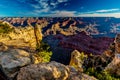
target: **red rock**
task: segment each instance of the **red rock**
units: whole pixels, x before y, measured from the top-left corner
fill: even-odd
[[[91,53],[96,54],[101,54],[106,50],[109,48],[110,43],[113,43],[114,39],[106,37],[102,38],[93,38],[87,35],[83,32],[82,33],[70,36],[67,36],[67,37],[60,35],[62,36],[62,40],[59,33],[59,37],[56,38],[61,40],[60,41],[59,45],[64,48],[75,49],[79,50],[81,52],[85,52],[89,54]]]

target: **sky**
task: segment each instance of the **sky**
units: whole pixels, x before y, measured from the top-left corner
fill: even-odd
[[[120,0],[0,0],[0,17],[39,17],[37,16],[42,17],[46,16],[55,17],[113,17],[120,18]]]

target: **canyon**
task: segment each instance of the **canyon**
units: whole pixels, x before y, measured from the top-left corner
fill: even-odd
[[[0,18],[0,23],[1,23],[0,27],[1,31],[5,27],[1,27],[2,25],[6,25],[9,26],[10,32],[8,29],[8,33],[0,33],[0,64],[2,68],[1,69],[1,79],[7,78],[12,79],[23,80],[27,78],[28,78],[28,80],[36,79],[38,78],[42,80],[48,79],[63,80],[70,80],[68,79],[74,80],[74,78],[77,80],[81,80],[80,77],[85,78],[88,80],[93,79],[91,80],[95,80],[97,79],[87,75],[82,72],[78,76],[79,71],[76,71],[76,69],[72,68],[69,65],[71,58],[71,53],[76,50],[77,50],[78,53],[83,53],[89,57],[84,59],[84,64],[80,64],[83,66],[87,68],[87,66],[95,67],[97,71],[99,66],[101,70],[106,70],[106,71],[110,68],[114,66],[114,69],[110,72],[108,73],[113,74],[112,71],[118,70],[115,74],[119,76],[119,72],[118,66],[114,63],[115,61],[118,65],[119,63],[119,57],[118,53],[115,52],[120,50],[119,49],[119,38],[117,43],[115,43],[116,38],[115,37],[115,36],[119,30],[115,31],[114,31],[113,27],[119,27],[119,23],[118,19],[114,18],[96,18],[68,17],[63,18],[61,17],[30,17],[14,18],[8,17],[10,18]],[[40,63],[39,60],[35,64],[35,60],[39,59],[37,55],[37,57],[33,54],[37,53],[36,46],[37,48],[39,42],[35,39],[39,39],[39,41],[43,41],[49,45],[52,52],[53,53],[51,57],[50,62],[46,63]],[[54,74],[47,77],[46,78],[46,74]],[[40,72],[35,73],[34,70],[36,71],[39,70]],[[64,75],[57,73],[61,73],[63,71]],[[30,76],[33,72],[35,74],[31,76]],[[43,70],[46,73],[42,73]],[[34,33],[36,32],[37,34]],[[108,66],[106,65],[109,64]],[[28,72],[30,73],[25,73]],[[44,75],[43,77],[41,76]]]

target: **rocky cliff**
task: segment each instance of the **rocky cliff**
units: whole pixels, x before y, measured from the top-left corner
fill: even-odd
[[[68,64],[70,59],[71,52],[74,50],[79,50],[77,51],[84,52],[86,54],[91,55],[89,54],[97,55],[101,55],[109,48],[110,44],[111,44],[115,41],[113,40],[115,39],[106,37],[98,38],[94,38],[88,35],[87,36],[85,32],[81,32],[81,33],[74,35],[69,36],[65,36],[61,34],[56,35],[53,37],[54,36],[50,36],[46,38],[45,37],[45,41],[49,43],[48,44],[52,47],[53,51],[53,54],[51,60],[54,60],[64,64]],[[51,44],[52,43],[54,44]]]
[[[93,77],[87,75],[80,72],[79,73],[76,71],[71,69],[73,68],[69,66],[66,66],[62,64],[55,62],[48,62],[50,63],[46,63],[34,65],[35,64],[22,68],[21,69],[17,77],[17,80],[27,80],[25,79],[30,80],[34,80],[32,79],[36,80],[38,79],[41,80],[98,80]]]
[[[72,67],[70,66],[72,65],[77,65],[77,68],[84,68],[93,67],[97,70],[105,70],[112,74],[120,75],[119,56],[120,49],[119,44],[120,44],[119,39],[120,41],[119,34],[115,39],[115,45],[111,45],[112,42],[113,44],[114,39],[112,38],[107,37],[95,38],[90,35],[96,34],[100,34],[99,30],[96,28],[97,24],[92,22],[92,23],[85,22],[84,19],[70,18],[0,18],[1,19],[3,20],[1,24],[8,24],[12,30],[8,33],[3,34],[5,33],[0,34],[0,45],[0,68],[1,68],[0,72],[0,76],[1,80],[10,78],[8,79],[26,80],[26,79],[30,80],[34,79],[47,80],[82,80],[80,79],[87,80],[96,80],[96,79],[83,73],[82,72],[83,69],[78,69],[79,71]],[[42,63],[38,62],[42,59],[34,57],[36,56],[32,54],[35,53],[36,44],[38,40],[36,42],[36,38],[40,40],[42,39],[43,36],[45,41],[50,45],[53,52],[53,54],[51,60],[53,62],[46,63]],[[89,57],[84,60],[84,63],[79,60],[76,59],[76,56],[71,52],[75,50],[75,49],[79,51],[78,55],[82,52],[83,52],[89,56]],[[40,64],[34,64],[34,59],[40,59],[36,62]],[[42,29],[42,33],[38,31],[35,30],[39,28],[39,29]],[[35,28],[34,27],[37,23],[37,28]],[[92,52],[93,56],[90,56]],[[68,63],[71,61],[71,65]],[[112,46],[112,48],[110,47],[108,46]]]
[[[0,79],[3,80],[27,80],[25,79],[30,80],[38,80],[36,79],[43,80],[75,80],[73,79],[79,80],[83,79],[84,80],[97,80],[96,78],[89,76],[83,73],[78,71],[74,68],[73,67],[64,65],[60,63],[56,62],[52,61],[54,62],[42,63],[34,64],[33,61],[34,59],[33,58],[34,54],[31,53],[22,49],[18,49],[11,47],[8,46],[2,43],[1,42],[0,49],[1,49],[0,54]]]
[[[15,27],[10,25],[9,23],[8,25],[14,29],[10,32],[5,34],[3,34],[1,32],[0,37],[0,42],[2,42],[7,45],[15,47],[13,46],[17,47],[22,48],[30,48],[35,49],[36,47],[36,42],[35,31],[38,31],[33,29],[35,28],[31,26],[30,26],[23,28],[20,27],[18,28]],[[38,36],[41,41],[42,39],[42,34],[40,30],[39,33],[38,32],[36,36]],[[2,24],[5,22],[0,23]],[[38,27],[40,27],[39,25]]]
[[[120,77],[120,45],[119,47],[120,41],[120,34],[117,34],[114,41],[115,45],[114,43],[114,50],[115,48],[114,53],[114,57],[112,61],[111,60],[111,64],[110,62],[106,68],[105,67],[105,71],[106,71],[111,74],[113,74],[119,77]]]
[[[20,27],[33,26],[36,24],[42,25],[41,26],[42,29],[43,27],[43,33],[46,37],[46,35],[51,35],[49,34],[55,35],[59,33],[66,35],[73,35],[78,33],[79,32],[84,31],[89,35],[99,34],[99,32],[97,28],[94,27],[98,25],[96,24],[92,24],[88,22],[84,21],[84,19],[70,18],[59,18],[61,17],[55,18],[50,18],[52,17],[44,18],[41,17],[40,19],[39,17],[33,18],[28,18],[30,17],[26,18],[25,17],[21,18],[0,18],[2,20],[8,22],[14,26],[18,27],[22,26]]]

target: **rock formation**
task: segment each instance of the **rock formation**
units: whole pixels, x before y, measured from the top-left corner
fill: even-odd
[[[115,45],[115,54],[120,54],[120,34],[117,34],[114,41]]]
[[[93,77],[91,77],[82,73],[80,74],[76,71],[71,68],[72,67],[66,66],[65,65],[55,62],[48,62],[50,63],[35,64],[30,65],[26,67],[21,68],[19,74],[18,72],[17,80],[97,80]]]
[[[76,49],[80,51],[80,52],[84,51],[82,52],[88,53],[92,53],[96,55],[100,55],[101,54],[106,50],[107,50],[111,42],[112,44],[113,40],[112,38],[106,38],[108,37],[104,38],[93,38],[87,35],[83,32],[80,33],[75,35],[64,37],[61,39],[59,44],[61,47],[73,49],[73,50]],[[57,39],[57,36],[56,37]]]
[[[53,54],[51,58],[52,61],[56,61],[64,64],[67,64],[68,66],[71,55],[71,52],[75,50],[78,50],[80,52],[84,52],[86,54],[90,55],[92,53],[94,55],[102,55],[107,49],[108,51],[108,49],[110,45],[111,44],[115,41],[113,40],[115,39],[106,37],[102,38],[93,38],[85,33],[83,32],[80,33],[75,35],[69,36],[65,36],[61,34],[60,34],[53,36],[49,36],[44,40],[50,45],[53,50],[52,49],[53,53]]]
[[[113,74],[120,77],[120,54],[115,54],[115,56],[111,63],[109,63],[107,67],[105,68],[105,72],[106,71],[111,74]]]
[[[1,34],[0,37],[0,42],[1,42],[7,45],[11,46],[20,47],[18,48],[28,47],[34,49],[36,49],[36,42],[37,44],[36,39],[36,35],[37,37],[37,39],[41,40],[42,38],[42,34],[40,30],[36,29],[35,30],[33,29],[35,28],[28,26],[30,27],[20,28],[15,28],[14,26],[14,30],[8,34]],[[34,34],[34,30],[35,31],[36,31],[36,34]]]
[[[84,31],[88,34],[90,35],[99,34],[99,31],[94,27],[98,25],[96,24],[91,24],[87,22],[87,24],[83,19],[69,18],[39,18],[35,17],[37,18],[1,18],[1,20],[5,21],[13,25],[13,26],[20,27],[20,26],[22,27],[31,26],[35,26],[35,24],[37,24],[41,26],[42,29],[43,27],[43,33],[46,37],[46,35],[51,35],[49,34],[55,35],[59,33],[60,33],[64,35],[73,35],[78,33],[79,32]]]
[[[42,80],[53,80],[51,79],[56,80],[97,80],[93,77],[91,77],[81,72],[80,72],[73,67],[69,66],[66,66],[60,63],[56,62],[53,61],[48,63],[44,63],[32,64],[33,60],[32,62],[33,58],[31,57],[35,57],[34,55],[25,51],[25,50],[14,48],[10,46],[6,46],[5,44],[1,43],[2,45],[8,47],[0,51],[0,67],[1,65],[0,78],[2,80],[8,80],[6,79],[14,80],[12,79],[19,80],[39,80],[37,79]],[[76,54],[80,52],[78,52],[74,51]]]
[[[1,69],[9,79],[13,79],[21,67],[25,66],[29,64],[31,64],[31,62],[30,53],[27,52],[23,50],[19,49],[13,49],[9,48],[4,51],[0,51],[0,63]]]
[[[83,61],[81,57],[82,57],[82,55],[79,51],[75,50],[71,53],[71,59],[69,65],[75,67],[78,71],[82,72],[83,71],[82,67],[83,63]]]
[[[39,49],[40,47],[40,43],[42,39],[42,34],[39,26],[36,24],[34,28],[34,33],[36,41],[36,45]]]
[[[107,67],[106,66],[105,71],[109,72],[108,73],[116,75],[120,77],[120,34],[117,34],[114,41],[115,45],[115,48],[113,49],[115,49],[113,61],[112,59],[111,63],[109,63]]]
[[[92,21],[90,22],[85,21],[83,18],[64,18],[66,19],[60,18],[0,18],[1,19],[2,19],[3,24],[7,24],[11,26],[14,30],[8,34],[4,34],[0,35],[0,65],[1,69],[0,74],[1,72],[0,78],[1,80],[3,79],[1,76],[7,77],[11,79],[16,78],[18,79],[16,80],[34,80],[32,79],[50,80],[96,80],[96,79],[87,75],[82,73],[82,66],[86,67],[87,68],[88,66],[95,67],[96,70],[104,70],[104,69],[110,73],[111,74],[115,74],[119,76],[120,76],[120,59],[120,54],[119,56],[120,50],[120,43],[119,39],[120,34],[117,35],[115,39],[115,55],[113,54],[114,50],[108,50],[109,46],[113,41],[113,38],[106,37],[98,38],[94,38],[89,35],[96,35],[101,34],[97,27],[101,27],[99,25],[99,21],[96,23]],[[47,37],[48,41],[52,46],[52,49],[54,53],[52,56],[51,61],[58,61],[56,62],[42,63],[38,62],[41,62],[41,58],[38,56],[31,54],[32,50],[34,52],[36,48],[36,44],[38,44],[38,48],[40,46],[39,42],[42,38],[43,37]],[[84,64],[81,59],[77,59],[82,55],[77,51],[84,52],[89,55],[92,53],[95,57],[91,56],[84,61]],[[70,61],[70,65],[68,66],[62,65],[67,64],[69,63]],[[112,62],[108,64],[112,59],[114,60]],[[32,64],[32,62],[36,63],[40,64]],[[62,64],[58,63],[57,63],[58,62],[59,62],[64,63]],[[42,33],[40,30],[38,29],[42,29]],[[51,35],[49,39],[48,35]],[[70,66],[74,66],[75,64],[75,68]],[[71,51],[76,50],[73,52]],[[103,54],[105,53],[106,55]],[[115,56],[114,58],[112,57]],[[71,61],[70,59],[71,56]],[[4,75],[1,74],[6,74]]]

